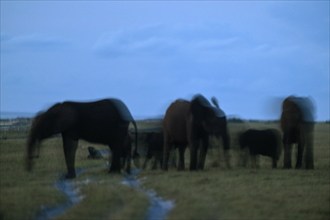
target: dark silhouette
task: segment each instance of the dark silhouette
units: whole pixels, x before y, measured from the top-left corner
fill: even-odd
[[[296,166],[297,169],[302,168],[303,162],[306,169],[314,169],[313,142],[314,118],[314,107],[312,101],[308,98],[290,96],[283,101],[282,105],[281,124],[281,128],[283,133],[284,155],[284,168],[291,169],[291,163],[292,145],[296,143],[298,146]]]
[[[39,147],[41,141],[59,133],[62,135],[64,154],[68,172],[66,178],[73,178],[76,176],[75,169],[75,155],[79,139],[83,139],[90,142],[98,143],[108,145],[112,152],[112,160],[110,168],[110,172],[121,172],[120,160],[125,148],[124,143],[127,138],[129,122],[133,124],[135,128],[135,144],[134,157],[138,156],[137,149],[137,129],[136,124],[130,112],[124,103],[117,99],[107,99],[93,102],[69,102],[57,103],[46,111],[38,114],[33,121],[27,144],[27,162],[26,166],[27,170],[31,170],[35,152]]]
[[[101,159],[102,157],[102,155],[100,151],[91,146],[89,146],[88,148],[89,156],[88,154],[88,159]]]
[[[160,132],[151,132],[146,134],[146,137],[145,142],[147,146],[147,152],[145,160],[143,167],[143,169],[145,169],[149,160],[154,157],[154,162],[152,166],[152,169],[157,169],[157,163],[159,163],[160,167],[162,167],[163,153],[163,146],[164,142],[163,133],[162,131]]]
[[[184,154],[186,146],[189,145],[190,149],[190,170],[203,169],[204,167],[206,155],[209,143],[209,135],[213,134],[218,137],[222,137],[223,142],[223,146],[226,152],[226,159],[228,167],[229,165],[229,158],[228,154],[229,146],[229,137],[227,129],[227,123],[225,114],[219,107],[215,99],[213,101],[216,107],[212,106],[206,98],[201,95],[196,95],[190,102],[185,100],[177,100],[170,105],[167,110],[163,122],[164,142],[163,169],[167,171],[170,150],[175,146],[179,148],[179,159],[178,170],[184,170]],[[202,142],[202,146],[200,148],[200,142]],[[198,155],[198,150],[199,152],[199,158]]]
[[[272,167],[275,168],[277,167],[277,162],[280,158],[282,147],[280,135],[279,131],[274,129],[258,130],[253,129],[249,129],[241,134],[239,138],[240,147],[243,149],[248,148],[250,155],[253,160],[255,166],[257,166],[257,156],[260,155],[268,156],[272,158]],[[246,160],[244,164],[246,165]]]

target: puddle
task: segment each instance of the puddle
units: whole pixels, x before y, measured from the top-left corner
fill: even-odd
[[[145,189],[142,187],[140,182],[136,177],[139,172],[138,170],[132,170],[132,174],[128,176],[126,176],[122,183],[123,184],[142,192],[147,196],[150,202],[150,206],[148,209],[147,213],[146,220],[161,220],[166,219],[167,214],[171,211],[170,210],[174,208],[174,202],[170,200],[165,200],[157,195],[155,191],[151,190]]]
[[[167,214],[174,208],[174,202],[170,200],[165,200],[157,195],[154,191],[150,190],[149,189],[146,193],[151,203],[150,207],[149,207],[147,215],[146,220],[157,220],[166,219]]]
[[[41,209],[40,213],[37,215],[36,220],[48,220],[53,219],[63,214],[69,209],[80,202],[81,202],[84,197],[84,196],[80,194],[80,192],[79,188],[76,183],[72,180],[68,180],[61,177],[58,181],[55,182],[55,188],[59,190],[61,192],[66,196],[67,200],[65,203],[52,207],[42,206]],[[84,170],[77,170],[77,175],[81,174]]]

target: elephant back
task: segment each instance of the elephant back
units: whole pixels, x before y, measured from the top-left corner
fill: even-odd
[[[134,120],[134,119],[126,105],[120,100],[118,99],[110,99],[110,100],[113,104],[117,110],[119,114],[120,115],[122,120],[129,122],[133,122]]]
[[[290,120],[295,120],[303,122],[313,122],[314,120],[314,106],[310,98],[300,97],[290,96],[283,101],[282,110],[282,117],[287,118]]]

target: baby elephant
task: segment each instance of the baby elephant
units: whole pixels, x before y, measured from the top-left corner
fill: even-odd
[[[250,155],[254,162],[254,165],[258,165],[256,163],[257,156],[260,155],[268,156],[272,158],[272,167],[275,168],[277,167],[277,162],[281,154],[282,147],[280,135],[279,131],[275,129],[257,130],[253,129],[249,129],[240,135],[239,140],[240,146],[242,150],[248,148],[250,153]]]
[[[161,168],[162,166],[163,146],[164,139],[163,138],[163,133],[161,132],[151,132],[146,135],[146,137],[145,141],[147,145],[147,153],[145,161],[143,167],[143,169],[146,169],[148,161],[153,157],[154,157],[154,162],[152,166],[152,169],[157,169],[157,163],[161,164],[160,165]]]

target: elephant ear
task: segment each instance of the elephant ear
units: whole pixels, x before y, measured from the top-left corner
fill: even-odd
[[[220,108],[219,105],[218,101],[216,97],[213,97],[212,96],[211,101],[214,105],[215,107]]]
[[[226,116],[223,110],[219,108],[213,107],[213,110],[216,117],[219,118],[226,117]]]
[[[215,97],[212,97],[211,100],[212,102],[215,107],[213,107],[213,110],[216,116],[217,117],[219,118],[224,117],[226,116],[223,110],[221,109],[220,109],[218,101]]]
[[[196,120],[197,119],[201,120],[207,116],[209,116],[210,112],[212,109],[213,108],[208,100],[203,96],[199,94],[199,95],[194,96],[194,97],[191,102],[191,111]]]
[[[302,115],[304,121],[307,122],[313,122],[315,117],[314,114],[314,107],[313,103],[311,99],[306,97],[297,97],[291,96],[287,99],[289,100],[295,104]]]

